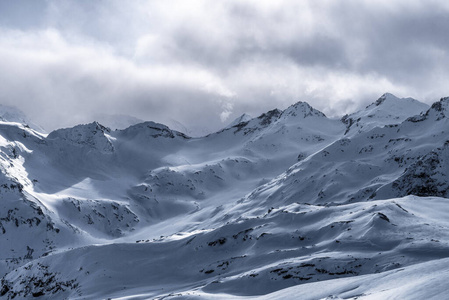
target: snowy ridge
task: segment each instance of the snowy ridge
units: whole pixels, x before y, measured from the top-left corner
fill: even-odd
[[[284,111],[282,112],[282,116],[285,118],[292,116],[297,117],[295,116],[299,116],[305,119],[305,118],[310,117],[326,117],[323,113],[315,109],[305,102],[297,102],[297,103],[291,106]]]
[[[252,296],[262,299],[366,299],[391,298],[422,299],[425,285],[435,290],[425,298],[441,300],[449,274],[443,270],[448,264],[449,231],[448,186],[449,141],[447,137],[449,98],[444,98],[430,107],[410,98],[400,99],[387,93],[365,109],[338,120],[331,119],[305,102],[299,102],[282,111],[275,109],[254,118],[244,115],[219,132],[200,138],[192,138],[164,125],[152,122],[139,123],[122,130],[113,131],[97,122],[54,131],[47,136],[14,121],[0,123],[0,299],[54,298],[85,299],[163,299],[182,298],[239,299]]]
[[[412,116],[418,115],[428,110],[429,106],[412,98],[398,98],[391,94],[386,93],[373,103],[365,108],[365,109],[349,115],[344,116],[342,120],[347,126],[345,134],[350,135],[354,132],[368,131],[376,127],[401,123],[406,119]]]
[[[51,132],[47,137],[48,140],[58,140],[65,143],[76,146],[81,147],[86,147],[93,148],[99,151],[104,152],[113,152],[113,147],[110,141],[106,135],[112,131],[108,128],[107,128],[96,122],[88,124],[84,125],[79,125],[72,128],[65,129],[61,129]]]

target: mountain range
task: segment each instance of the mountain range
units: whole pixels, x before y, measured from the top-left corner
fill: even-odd
[[[119,124],[135,124],[126,128],[113,130],[95,122],[45,133],[39,126],[33,124],[18,110],[0,107],[0,236],[0,299],[243,299],[249,296],[264,299],[445,299],[449,277],[449,134],[449,98],[443,98],[430,106],[410,98],[398,98],[388,92],[364,109],[339,119],[329,118],[305,102],[299,102],[283,110],[274,109],[254,118],[244,114],[220,131],[201,137],[192,137],[161,124],[121,118]]]

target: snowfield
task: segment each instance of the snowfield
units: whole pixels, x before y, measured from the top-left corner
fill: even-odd
[[[382,299],[447,299],[449,273],[449,98],[443,98],[430,107],[414,99],[385,94],[365,109],[339,119],[330,119],[304,102],[299,102],[282,111],[275,109],[255,118],[243,115],[220,131],[197,139],[154,122],[142,122],[121,130],[112,130],[97,122],[45,133],[36,125],[27,125],[28,119],[18,110],[7,108],[0,115],[0,299]]]

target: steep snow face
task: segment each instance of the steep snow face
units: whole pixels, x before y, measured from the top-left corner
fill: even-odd
[[[161,124],[146,121],[122,130],[112,131],[96,122],[55,131],[46,136],[15,122],[0,122],[0,277],[0,296],[6,299],[35,297],[83,299],[114,298],[131,299],[204,297],[231,299],[252,296],[271,298],[295,298],[297,293],[315,299],[327,297],[342,298],[367,296],[374,297],[410,295],[406,290],[398,290],[387,282],[388,278],[400,284],[400,273],[427,272],[422,282],[428,284],[436,275],[429,270],[439,261],[444,265],[449,245],[447,203],[448,192],[447,175],[449,157],[447,97],[428,108],[412,99],[399,99],[387,94],[364,110],[340,120],[330,119],[304,102],[299,102],[284,110],[273,110],[255,118],[243,117],[223,130],[205,137],[193,138]]]
[[[349,115],[343,116],[342,121],[346,124],[347,128],[345,134],[350,136],[363,131],[369,131],[375,127],[379,127],[387,125],[398,124],[410,117],[421,114],[429,109],[428,105],[420,102],[412,98],[398,98],[391,94],[386,93],[373,103],[365,108],[365,109]]]

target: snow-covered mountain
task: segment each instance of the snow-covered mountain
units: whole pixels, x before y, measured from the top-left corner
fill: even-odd
[[[411,98],[400,99],[387,93],[367,108],[340,119],[331,119],[305,102],[299,102],[282,111],[275,109],[253,119],[245,114],[220,131],[200,138],[194,138],[159,123],[144,122],[119,130],[112,130],[97,122],[54,131],[47,135],[11,119],[0,123],[0,299],[48,298],[61,299],[173,299],[237,299],[253,296],[263,299],[423,299],[444,299],[446,290],[449,242],[449,186],[446,179],[449,167],[449,98],[443,98],[430,107]]]
[[[428,110],[429,106],[412,98],[398,98],[390,93],[386,93],[379,98],[379,99],[362,110],[349,115],[345,115],[342,120],[347,126],[345,134],[349,136],[364,131],[368,131],[376,127],[379,127],[387,125],[398,124],[411,116],[418,115]]]
[[[3,122],[10,122],[19,123],[28,126],[33,129],[42,133],[45,133],[45,130],[43,128],[36,124],[23,113],[22,111],[15,107],[0,104],[0,121]]]

